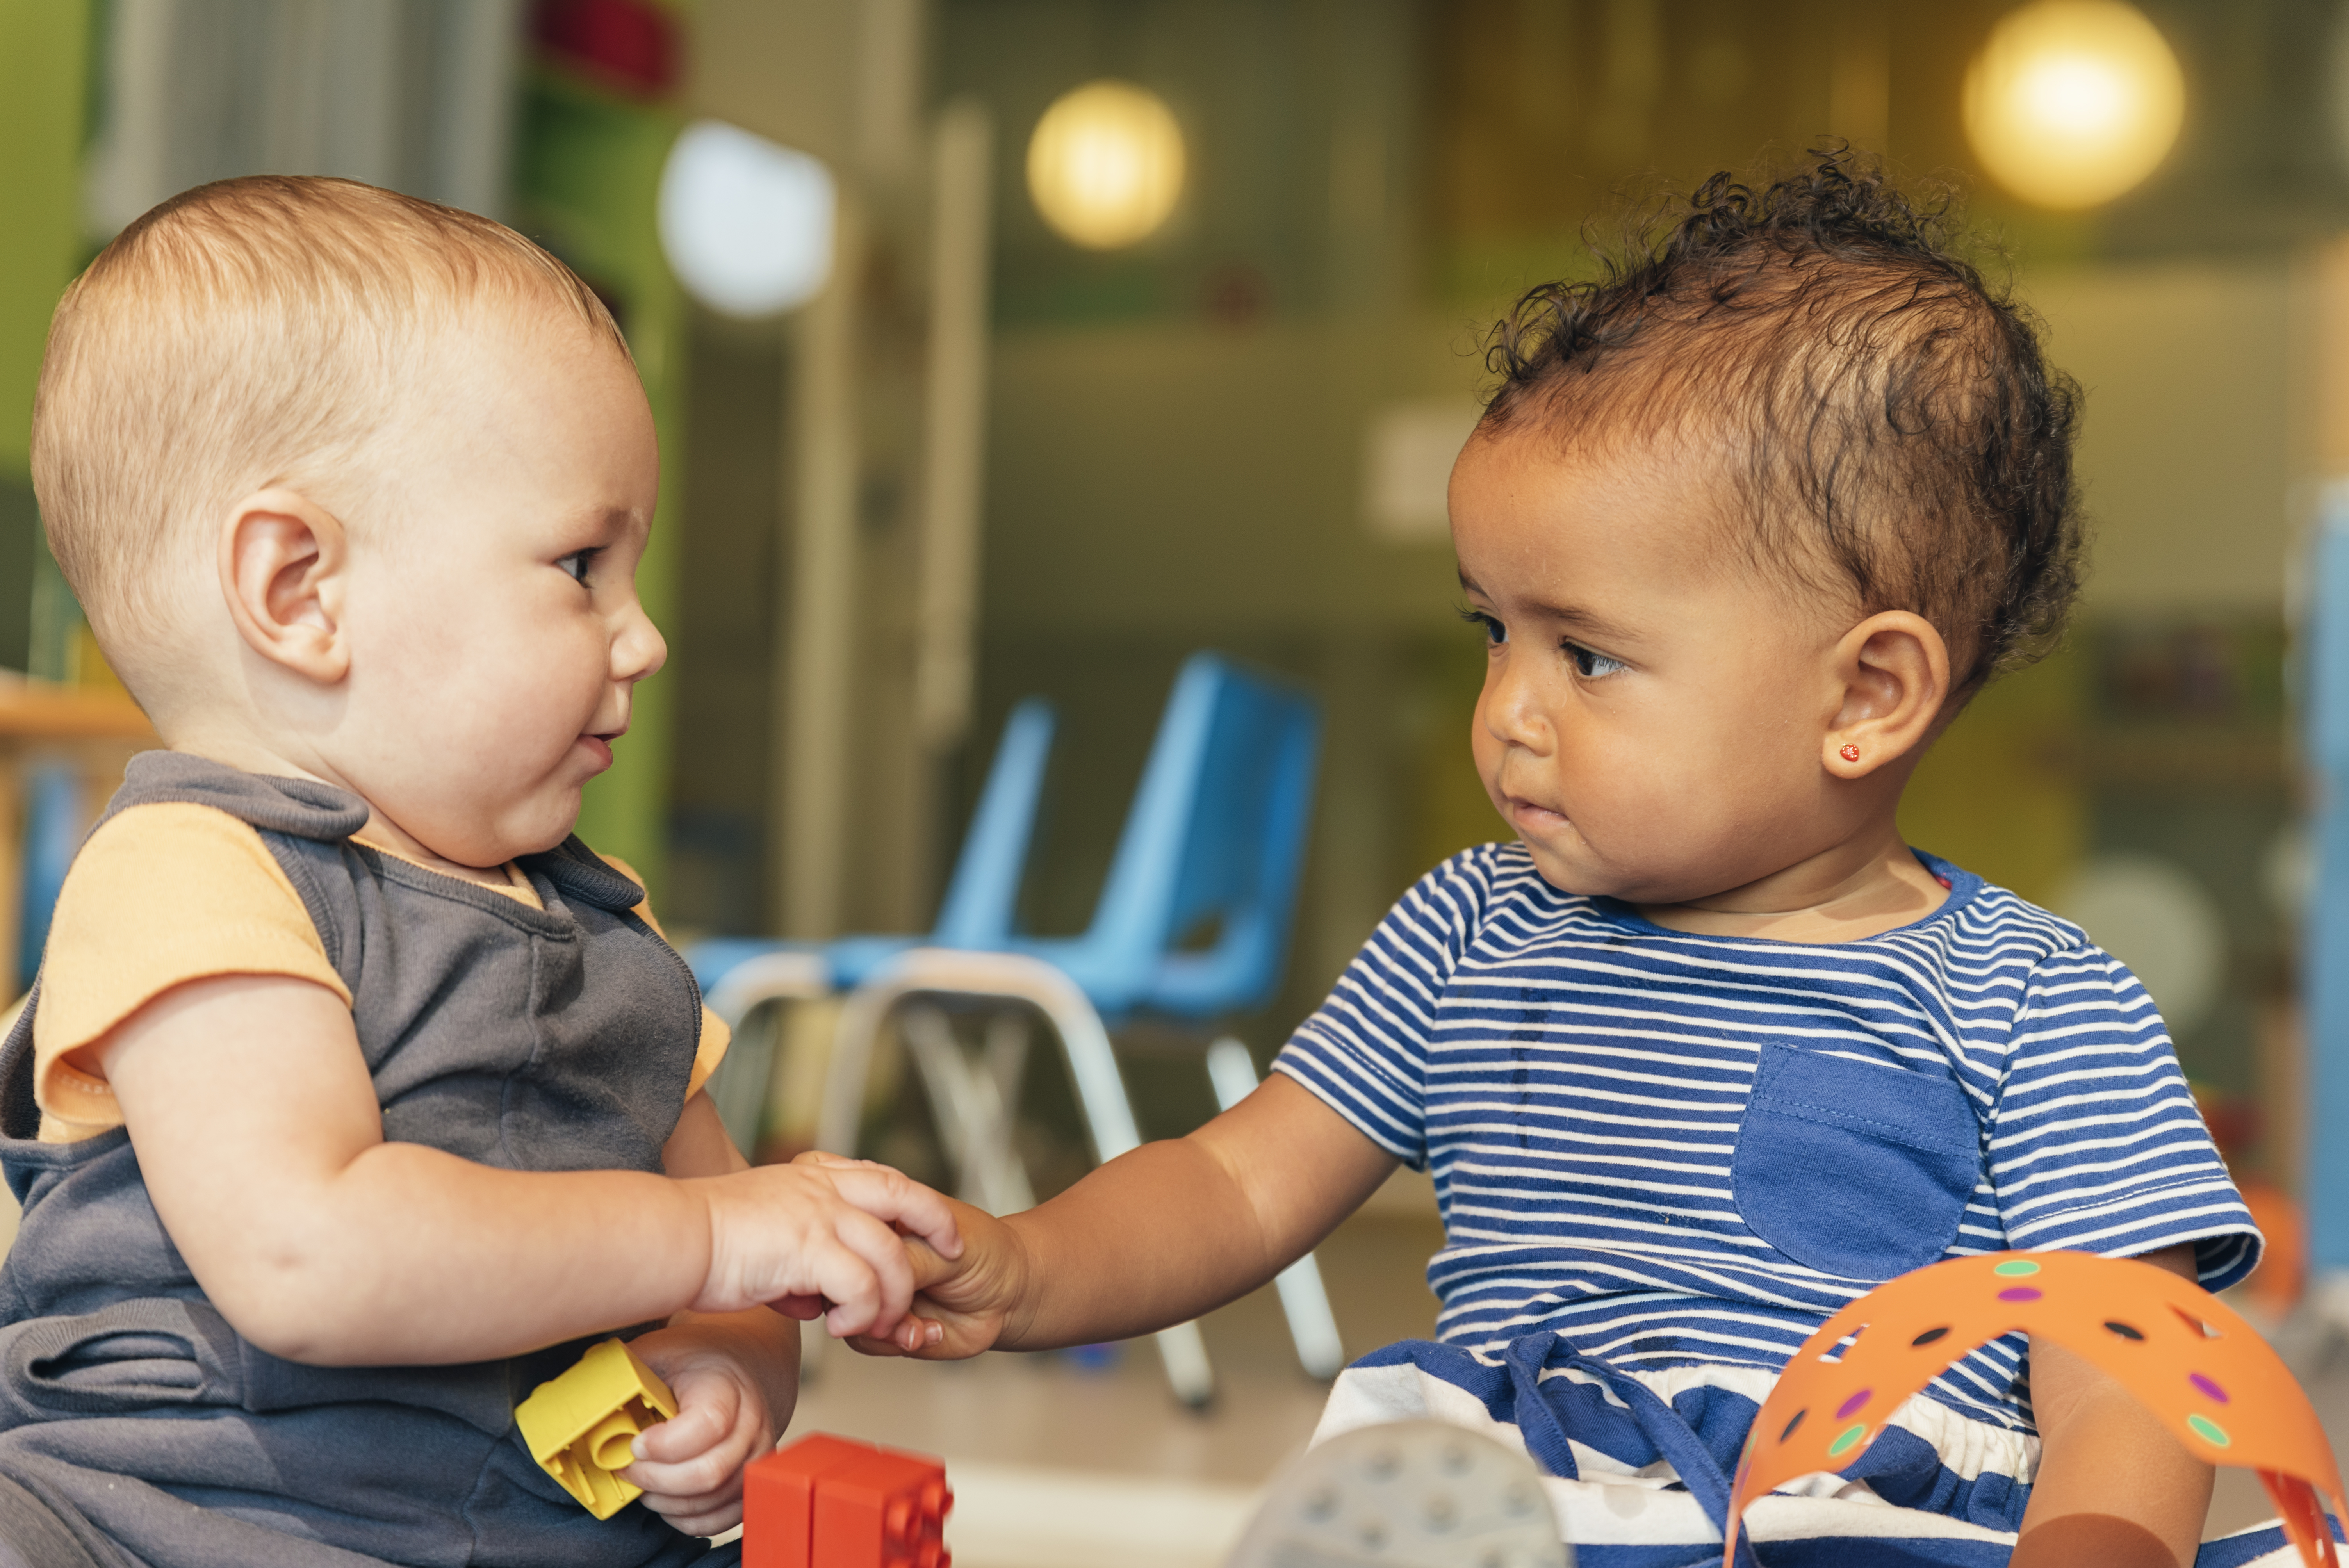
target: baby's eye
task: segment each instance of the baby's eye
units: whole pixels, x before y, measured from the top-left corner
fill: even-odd
[[[1458,613],[1462,620],[1483,628],[1488,646],[1495,646],[1506,643],[1506,628],[1497,618],[1485,612],[1463,607]]]
[[[1560,645],[1572,660],[1579,675],[1586,678],[1599,678],[1627,667],[1624,663],[1575,643],[1568,641]]]
[[[602,552],[600,546],[573,552],[561,558],[556,564],[582,585],[588,585],[590,566],[594,559]]]

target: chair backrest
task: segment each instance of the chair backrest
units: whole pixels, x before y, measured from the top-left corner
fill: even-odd
[[[942,903],[930,940],[939,947],[993,949],[1001,947],[1012,934],[1017,902],[1037,820],[1045,773],[1057,724],[1055,709],[1041,697],[1029,697],[1016,707],[1008,720]]]
[[[1080,942],[1095,1004],[1109,1013],[1141,1008],[1198,1018],[1261,1004],[1276,991],[1283,966],[1309,822],[1319,738],[1319,715],[1312,697],[1216,655],[1202,652],[1187,661],[1177,676],[1091,925]],[[1213,939],[1197,951],[1180,945],[1211,925]]]

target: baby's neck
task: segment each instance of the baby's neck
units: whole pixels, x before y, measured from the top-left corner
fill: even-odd
[[[448,860],[424,845],[385,814],[351,782],[313,757],[295,758],[230,726],[173,725],[164,732],[169,748],[196,755],[252,773],[308,779],[347,790],[369,805],[369,820],[354,838],[409,861],[457,879],[503,890],[512,883],[502,866],[474,867]]]
[[[1640,913],[1659,925],[1692,934],[1748,937],[1815,944],[1859,941],[1912,923],[1940,908],[1950,893],[1893,831],[1889,830],[1871,842],[1844,845],[1745,885],[1685,903],[1640,906]]]

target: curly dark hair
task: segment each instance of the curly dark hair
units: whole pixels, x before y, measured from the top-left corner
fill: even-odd
[[[1901,193],[1876,164],[1835,146],[1813,150],[1811,165],[1755,190],[1725,172],[1630,225],[1631,239],[1592,282],[1547,284],[1526,294],[1486,338],[1486,365],[1499,378],[1479,429],[1494,433],[1537,422],[1567,441],[1666,438],[1724,445],[1751,555],[1816,589],[1847,580],[1867,614],[1906,608],[1931,622],[1951,645],[1956,696],[1967,696],[1993,675],[2039,657],[2057,644],[2080,584],[2084,537],[2072,463],[2082,392],[2043,356],[2038,320],[1963,256],[1966,237],[1947,193],[1922,202]]]

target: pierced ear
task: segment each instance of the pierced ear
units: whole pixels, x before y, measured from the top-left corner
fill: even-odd
[[[1822,738],[1822,764],[1832,776],[1856,781],[1916,751],[1930,736],[1951,693],[1951,670],[1947,644],[1931,624],[1910,612],[1894,611],[1872,615],[1854,627],[1837,644],[1836,669],[1843,686],[1841,704]]]
[[[296,491],[269,489],[244,498],[231,510],[221,536],[219,564],[222,590],[233,621],[248,647],[271,662],[322,685],[338,684],[348,672],[349,652],[339,624],[348,542],[339,521]]]

